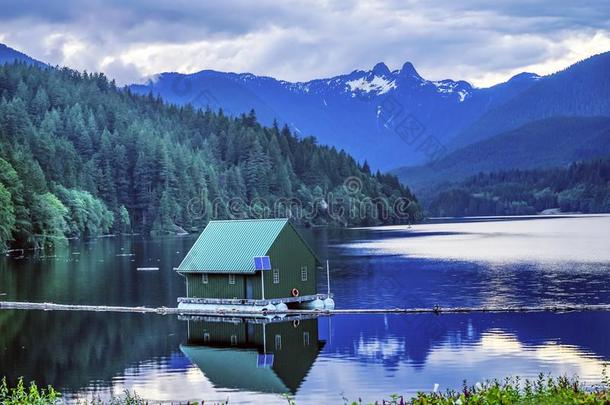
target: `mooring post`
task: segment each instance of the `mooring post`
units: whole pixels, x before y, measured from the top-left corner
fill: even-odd
[[[261,270],[261,278],[262,294],[262,300],[266,299],[265,298],[264,293],[264,271]]]
[[[327,258],[326,263],[327,281],[327,294],[329,298],[330,296],[330,280],[329,265],[329,261]]]
[[[264,322],[262,327],[263,329],[263,347],[264,353],[266,356],[266,331],[265,324]]]

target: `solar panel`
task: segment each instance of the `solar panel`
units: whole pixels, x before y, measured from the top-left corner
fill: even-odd
[[[270,260],[269,256],[256,256],[258,257],[254,257],[254,260],[255,270],[259,270],[262,271],[267,270],[271,270],[271,267]]]
[[[257,368],[264,368],[271,367],[273,366],[274,358],[274,354],[258,354],[257,359]]]

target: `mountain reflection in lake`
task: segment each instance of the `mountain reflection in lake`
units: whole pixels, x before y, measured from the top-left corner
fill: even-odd
[[[146,314],[81,313],[4,310],[0,312],[0,373],[14,382],[21,375],[42,385],[52,384],[73,398],[117,395],[129,388],[150,401],[179,401],[196,400],[286,404],[282,394],[294,395],[298,403],[343,403],[342,397],[369,402],[397,393],[412,394],[419,390],[460,388],[464,379],[472,383],[512,375],[534,378],[540,373],[577,374],[586,382],[599,382],[603,363],[610,361],[610,312],[423,315],[347,315],[301,321],[295,329],[293,321],[265,324],[237,321],[183,320],[176,317]],[[331,286],[339,308],[567,304],[610,304],[610,216],[583,217],[506,220],[349,230],[310,229],[303,232],[322,258],[331,260]],[[122,238],[75,242],[53,252],[36,252],[0,261],[0,299],[117,305],[175,306],[176,298],[184,294],[184,280],[172,271],[195,240],[193,236],[182,238]],[[159,266],[159,272],[137,272],[137,267]],[[321,272],[319,289],[325,289],[325,274]]]

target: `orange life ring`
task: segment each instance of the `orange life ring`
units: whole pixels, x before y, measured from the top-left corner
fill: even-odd
[[[299,290],[297,288],[293,288],[291,291],[291,295],[294,297],[298,297],[299,295]]]

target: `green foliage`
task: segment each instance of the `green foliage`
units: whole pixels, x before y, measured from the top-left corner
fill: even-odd
[[[542,169],[525,171],[517,170],[480,174],[438,193],[432,200],[429,209],[431,214],[444,216],[491,215],[518,215],[535,214],[546,209],[558,208],[563,212],[574,212],[593,213],[610,212],[610,158],[585,162],[575,163],[566,168]]]
[[[10,205],[7,201],[6,206],[12,206],[14,221],[11,221],[10,215],[4,216],[0,220],[0,226],[8,232],[8,237],[4,241],[11,239],[11,235],[17,239],[26,237],[30,230],[31,226],[29,216],[29,212],[25,205],[26,203],[24,199],[25,193],[22,181],[17,173],[10,163],[5,160],[0,158],[0,183],[10,194]]]
[[[118,218],[117,216],[116,226],[117,230],[121,233],[127,233],[131,231],[131,226],[130,217],[128,211],[124,205],[119,206]]]
[[[60,399],[61,395],[50,386],[45,389],[38,388],[34,382],[30,383],[29,387],[26,387],[22,378],[19,379],[16,387],[9,388],[5,377],[0,384],[0,403],[6,405],[52,405],[60,403]]]
[[[12,230],[14,229],[15,221],[14,207],[11,198],[11,194],[5,187],[1,182],[0,185],[0,248],[4,247],[6,246],[6,242],[10,240],[12,236]]]
[[[536,381],[526,380],[524,384],[517,378],[509,378],[501,382],[497,380],[489,381],[477,387],[464,385],[463,391],[448,391],[444,393],[420,393],[414,398],[406,403],[414,405],[477,405],[500,404],[544,405],[567,404],[606,404],[610,402],[610,387],[605,379],[601,386],[589,390],[579,382],[577,378],[560,377],[556,378],[550,377],[546,378],[541,374]],[[400,404],[401,402],[394,400],[391,404]]]
[[[349,195],[350,201],[357,203],[376,197],[387,199],[390,207],[399,198],[416,201],[411,192],[390,175],[371,174],[368,165],[361,165],[343,151],[317,144],[314,137],[298,138],[288,128],[264,127],[257,123],[255,112],[233,118],[218,113],[168,105],[151,96],[137,96],[124,89],[119,89],[102,74],[79,73],[69,69],[42,69],[22,64],[0,65],[0,181],[10,193],[16,219],[15,224],[5,223],[3,228],[11,228],[15,245],[39,243],[41,238],[57,237],[61,234],[77,237],[98,235],[109,231],[164,232],[176,229],[200,229],[212,218],[251,217],[257,215],[250,208],[253,202],[262,200],[271,208],[278,200],[291,198],[299,193],[312,197],[317,186],[325,194],[342,194],[344,180],[354,177],[362,181],[360,193]],[[324,212],[317,216],[297,220],[310,224],[332,223],[354,225],[405,222],[405,217],[398,215],[379,216],[374,210],[352,217],[333,217]],[[243,200],[238,211],[232,202],[236,197]],[[60,205],[51,196],[59,197]],[[417,203],[412,208],[418,213]]]
[[[133,393],[126,389],[121,396],[112,396],[108,401],[104,401],[99,398],[95,398],[90,401],[79,401],[79,404],[84,405],[144,405],[148,404],[148,401],[143,400],[137,393],[133,392]],[[190,404],[195,405],[195,403]]]
[[[33,232],[38,237],[42,244],[52,244],[65,239],[65,235],[69,228],[66,221],[68,218],[69,211],[55,195],[51,193],[37,194],[33,196],[33,203],[31,209],[32,218],[34,218],[32,225]]]
[[[57,186],[55,191],[61,202],[68,210],[67,221],[68,235],[73,236],[98,236],[105,233],[108,233],[114,221],[114,214],[106,208],[105,204],[100,200],[92,196],[89,192],[72,189],[67,189],[62,186]]]
[[[508,378],[503,381],[494,380],[488,381],[483,384],[478,383],[474,386],[468,386],[465,382],[462,390],[458,391],[434,392],[429,393],[419,392],[414,398],[406,398],[400,395],[394,394],[387,399],[366,404],[369,405],[507,405],[586,405],[604,405],[610,403],[610,383],[604,367],[602,374],[602,383],[596,386],[589,387],[580,383],[577,377],[569,378],[564,376],[556,378],[550,376],[546,377],[541,373],[536,381],[525,380],[522,384],[520,377]],[[353,405],[363,405],[362,399],[349,403]],[[344,398],[344,403],[349,404],[348,400]],[[289,400],[290,405],[294,403]]]

